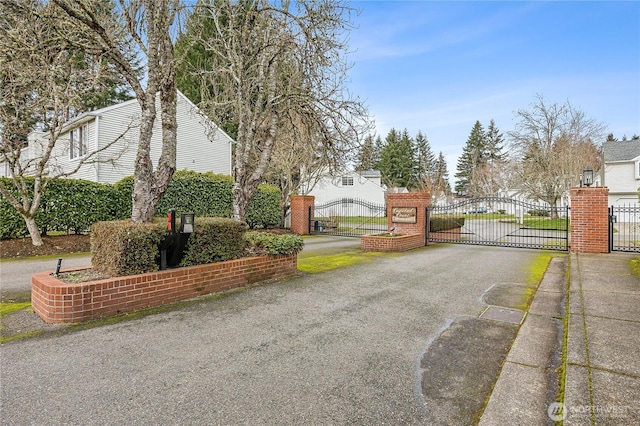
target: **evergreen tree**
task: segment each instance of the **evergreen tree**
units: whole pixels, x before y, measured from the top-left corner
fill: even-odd
[[[406,129],[401,134],[392,128],[386,138],[384,146],[381,151],[380,156],[379,168],[382,176],[383,183],[390,187],[408,187],[414,177],[415,166],[412,141]]]
[[[474,173],[476,169],[485,164],[487,159],[486,144],[486,135],[480,122],[477,120],[472,129],[461,156],[458,160],[457,164],[456,181],[455,189],[458,194],[463,195],[467,195],[471,193]]]
[[[499,130],[495,124],[495,120],[491,119],[485,135],[485,151],[486,157],[489,162],[495,163],[504,160],[505,155],[502,150],[504,141],[503,134]]]
[[[449,181],[449,176],[448,167],[444,156],[441,150],[438,157],[435,161],[435,168],[433,189],[432,196],[451,195],[451,189]]]
[[[374,143],[374,169],[378,169],[379,171],[379,164],[380,162],[382,149],[384,148],[385,143],[382,139],[380,135],[377,135],[376,139]]]
[[[419,130],[414,142],[414,147],[416,168],[415,172],[416,182],[416,187],[429,190],[433,187],[433,179],[435,175],[435,156],[428,140]]]
[[[374,144],[373,135],[367,135],[358,155],[358,163],[355,169],[359,171],[366,170],[370,170],[374,169],[377,162]]]

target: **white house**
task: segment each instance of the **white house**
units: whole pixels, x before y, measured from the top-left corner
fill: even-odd
[[[82,159],[94,152],[100,151],[69,177],[103,183],[114,183],[127,176],[133,175],[139,136],[139,126],[141,110],[137,101],[134,99],[101,109],[82,114],[65,125],[52,154],[49,164],[50,172],[63,171],[72,171]],[[187,170],[225,174],[231,174],[231,165],[232,139],[221,129],[201,114],[196,106],[179,91],[177,101],[177,147],[176,170]],[[46,143],[47,133],[34,132],[29,135],[28,146],[21,152],[21,157],[32,159],[37,158],[42,151],[42,144]],[[151,158],[156,165],[161,152],[161,124],[159,118],[154,125],[151,147]],[[0,167],[0,175],[10,176],[6,166]]]
[[[604,158],[604,172],[602,178],[602,185],[609,187],[609,205],[617,205],[615,206],[634,204],[638,204],[638,188],[640,185],[640,140],[631,140],[627,141],[608,141],[603,144]]]
[[[385,193],[387,189],[381,182],[381,174],[379,170],[357,171],[340,173],[334,176],[326,176],[319,180],[318,182],[307,195],[311,195],[315,196],[315,204],[322,204],[339,199],[358,199],[373,204],[385,205]]]

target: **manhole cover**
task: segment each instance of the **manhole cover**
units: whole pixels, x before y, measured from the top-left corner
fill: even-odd
[[[480,318],[511,323],[514,324],[521,324],[524,318],[525,312],[517,310],[493,306],[489,306],[480,316]]]

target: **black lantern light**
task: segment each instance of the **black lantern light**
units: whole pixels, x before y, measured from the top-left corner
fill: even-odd
[[[588,168],[584,169],[582,174],[584,186],[590,187],[594,182],[594,172],[591,168]]]
[[[181,232],[189,234],[194,232],[194,224],[195,214],[193,213],[183,213],[185,214],[181,214]]]

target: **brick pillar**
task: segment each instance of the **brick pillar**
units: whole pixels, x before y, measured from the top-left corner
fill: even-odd
[[[571,204],[571,232],[570,243],[572,252],[581,253],[609,253],[609,241],[608,197],[609,189],[606,187],[575,187],[570,190]]]
[[[411,193],[390,193],[386,195],[388,225],[388,229],[395,227],[395,233],[408,234],[417,234],[426,235],[425,229],[426,221],[426,209],[430,204],[431,194],[418,192]],[[415,223],[407,223],[398,218],[395,221],[393,216],[394,208],[416,208],[416,214]],[[406,212],[411,212],[411,210],[406,210]]]
[[[291,213],[291,223],[290,228],[292,232],[301,235],[309,234],[309,226],[311,218],[309,215],[309,209],[314,206],[315,198],[314,196],[291,195],[291,203],[290,207]]]

